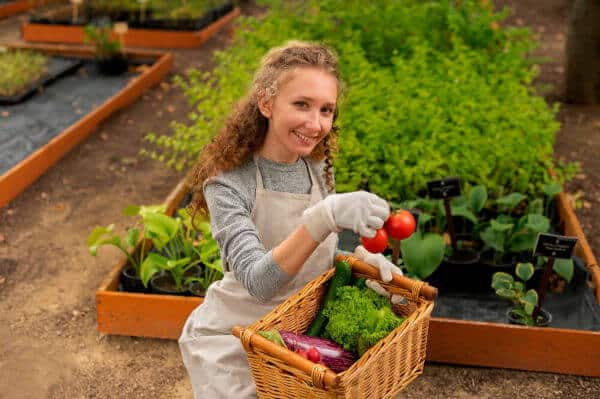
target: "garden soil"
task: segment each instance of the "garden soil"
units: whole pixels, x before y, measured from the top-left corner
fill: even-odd
[[[191,387],[175,341],[102,335],[95,330],[95,291],[119,259],[118,252],[103,248],[96,259],[89,255],[84,243],[88,233],[95,226],[123,220],[120,212],[126,204],[148,204],[161,202],[182,176],[159,163],[138,155],[146,132],[169,133],[171,120],[185,121],[190,109],[182,93],[169,79],[105,122],[95,132],[0,212],[0,398],[191,398]],[[401,398],[543,398],[566,397],[591,398],[600,396],[600,379],[552,374],[433,364],[427,364],[424,374],[407,388]],[[581,173],[567,188],[583,204],[577,213],[596,253],[600,255],[600,233],[592,222],[600,218],[600,107],[563,106],[559,115],[562,125],[556,146],[557,157],[581,163]],[[554,86],[545,92],[549,101],[560,101],[564,74],[562,65],[569,0],[503,0],[498,3],[515,7],[508,24],[531,26],[540,36],[542,45],[536,53],[553,58],[552,62],[543,66],[539,84]],[[174,73],[183,73],[187,67],[210,68],[210,55],[214,50],[226,47],[231,35],[231,25],[200,49],[176,51]],[[18,39],[18,17],[0,21],[0,42]],[[255,8],[247,7],[244,12],[258,12]]]

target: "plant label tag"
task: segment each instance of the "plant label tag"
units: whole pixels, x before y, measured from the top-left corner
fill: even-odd
[[[570,259],[577,242],[577,238],[545,233],[539,233],[537,239],[534,249],[534,256],[544,256],[548,257]]]
[[[449,198],[456,197],[460,196],[461,192],[460,187],[460,181],[458,177],[449,177],[444,179],[438,180],[432,180],[427,183],[428,191],[430,198],[435,199],[444,199]]]

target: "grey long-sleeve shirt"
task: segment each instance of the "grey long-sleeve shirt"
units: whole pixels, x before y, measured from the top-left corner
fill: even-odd
[[[267,251],[261,243],[255,226],[250,216],[255,203],[256,183],[256,164],[252,158],[232,171],[220,174],[205,184],[204,193],[210,214],[212,234],[220,246],[222,259],[227,261],[230,269],[251,295],[261,300],[267,300],[274,296],[278,290],[294,278],[281,269],[274,260],[271,251]],[[258,157],[258,165],[266,190],[303,194],[308,194],[311,190],[311,181],[307,167],[311,167],[323,196],[327,193],[324,183],[323,163],[314,163],[300,159],[294,164],[281,163]]]

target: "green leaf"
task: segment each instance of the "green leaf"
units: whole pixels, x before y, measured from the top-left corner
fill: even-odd
[[[131,204],[125,207],[122,212],[124,216],[135,216],[140,214],[140,207],[135,205],[131,205]]]
[[[125,239],[126,244],[130,247],[135,247],[137,244],[139,240],[139,229],[135,227],[131,228],[126,232]]]
[[[514,252],[521,252],[530,251],[534,248],[537,237],[537,233],[531,232],[520,232],[522,233],[517,233],[512,236],[510,240],[509,247],[509,251]]]
[[[469,203],[470,207],[474,212],[478,213],[483,208],[488,197],[487,189],[484,185],[479,185],[472,188],[469,197]]]
[[[547,197],[551,199],[558,195],[562,190],[561,186],[555,182],[551,182],[543,186],[542,190]]]
[[[501,297],[507,299],[512,300],[516,298],[516,295],[514,291],[509,289],[501,288],[496,290],[496,294]]]
[[[444,257],[445,245],[443,238],[436,234],[431,233],[423,235],[421,232],[415,232],[410,238],[401,241],[402,260],[410,272],[424,279],[431,275],[441,263]]]
[[[168,269],[167,265],[168,259],[158,254],[150,252],[142,264],[140,270],[140,278],[146,288],[150,280],[154,274],[162,270],[166,270]]]
[[[471,211],[466,208],[466,206],[456,206],[458,207],[453,207],[451,210],[453,216],[460,216],[465,218],[469,220],[474,223],[477,223],[478,219],[477,218]]]
[[[550,227],[550,220],[546,217],[540,214],[528,214],[527,217],[527,222],[525,227],[537,233],[544,233],[548,231]]]
[[[171,271],[179,266],[182,266],[187,264],[190,263],[190,257],[186,257],[178,260],[168,260],[166,265],[166,269],[164,270],[169,270]]]
[[[574,272],[574,264],[572,259],[565,259],[557,258],[554,262],[553,269],[557,274],[563,278],[568,282],[570,282],[573,276]]]
[[[173,218],[164,214],[147,212],[143,215],[144,233],[151,238],[156,248],[160,250],[163,247],[177,235],[181,225],[181,220]]]
[[[491,284],[491,288],[495,290],[503,289],[508,290],[512,290],[513,286],[513,283],[507,280],[501,279],[493,279]]]
[[[96,226],[88,236],[87,241],[87,245],[88,247],[94,245],[95,242],[99,240],[99,238],[106,234],[109,234],[113,232],[114,228],[114,224],[111,224],[106,227]]]
[[[524,305],[528,305],[532,307],[536,306],[538,302],[538,296],[537,292],[533,289],[530,289],[520,298],[520,302],[524,304]],[[528,310],[528,314],[532,314],[529,312]]]
[[[523,281],[527,281],[533,276],[534,272],[534,267],[531,263],[527,262],[523,262],[521,263],[517,263],[515,270],[516,275]]]
[[[527,198],[526,196],[520,193],[516,192],[510,194],[509,195],[498,198],[496,202],[500,205],[505,209],[509,211],[514,209],[519,203]]]
[[[525,286],[522,282],[518,281],[517,280],[514,284],[514,288],[516,292],[524,292],[525,288]]]
[[[495,280],[500,280],[508,282],[512,284],[514,281],[514,280],[513,276],[507,273],[503,272],[497,272],[493,274],[492,278],[493,282]]]
[[[544,209],[543,200],[539,198],[537,198],[529,203],[527,210],[528,215],[529,214],[538,214],[542,215],[544,213]]]
[[[481,231],[480,237],[485,245],[493,249],[498,252],[505,252],[506,233],[500,231],[496,231],[490,226]]]
[[[501,232],[505,232],[511,230],[514,226],[514,224],[510,223],[503,223],[499,222],[496,220],[491,220],[491,227],[494,231]]]
[[[96,256],[98,248],[104,245],[112,245],[116,247],[121,247],[121,242],[120,237],[116,236],[112,237],[111,237],[104,239],[100,239],[93,243],[93,245],[89,246],[89,251],[92,256]]]

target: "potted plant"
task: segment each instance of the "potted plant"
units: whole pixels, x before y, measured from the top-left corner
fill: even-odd
[[[526,290],[526,282],[533,276],[534,268],[532,264],[528,262],[526,263],[518,263],[515,268],[515,274],[521,281],[515,280],[512,275],[504,272],[498,272],[493,275],[491,286],[499,297],[509,300],[513,303],[513,307],[507,311],[506,315],[510,323],[528,326],[548,326],[552,320],[551,313],[541,308],[538,316],[534,318],[534,311],[538,304],[538,292],[534,289]]]
[[[122,51],[122,46],[119,40],[110,38],[112,29],[110,22],[106,22],[99,25],[89,24],[84,27],[84,42],[94,44],[96,55],[96,60],[99,72],[106,75],[118,75],[124,73],[128,68],[128,62]]]
[[[215,260],[215,254],[218,258],[218,246],[206,231],[198,237],[189,214],[186,209],[180,209],[177,217],[172,217],[162,214],[147,214],[144,223],[148,236],[153,242],[156,252],[150,253],[141,266],[140,274],[144,285],[150,284],[154,292],[176,295],[187,295],[190,282],[210,283],[216,279],[221,278],[222,274],[216,273],[215,269],[220,269],[220,260]],[[205,221],[199,225],[206,227],[209,223]],[[207,267],[211,270],[203,270],[199,265]]]
[[[140,227],[134,226],[127,229],[123,238],[114,232],[114,223],[105,227],[99,226],[94,228],[87,238],[87,245],[92,256],[96,256],[98,248],[105,245],[113,245],[126,255],[128,262],[126,267],[122,269],[120,279],[121,284],[124,291],[135,292],[147,292],[149,291],[142,281],[140,275],[141,265],[145,261],[147,254],[147,250],[149,246],[147,242],[148,236],[144,234],[138,251],[134,251],[140,241]],[[127,216],[140,215],[144,221],[144,215],[151,213],[164,212],[164,205],[159,205],[138,207],[130,205],[124,209],[123,214]]]

